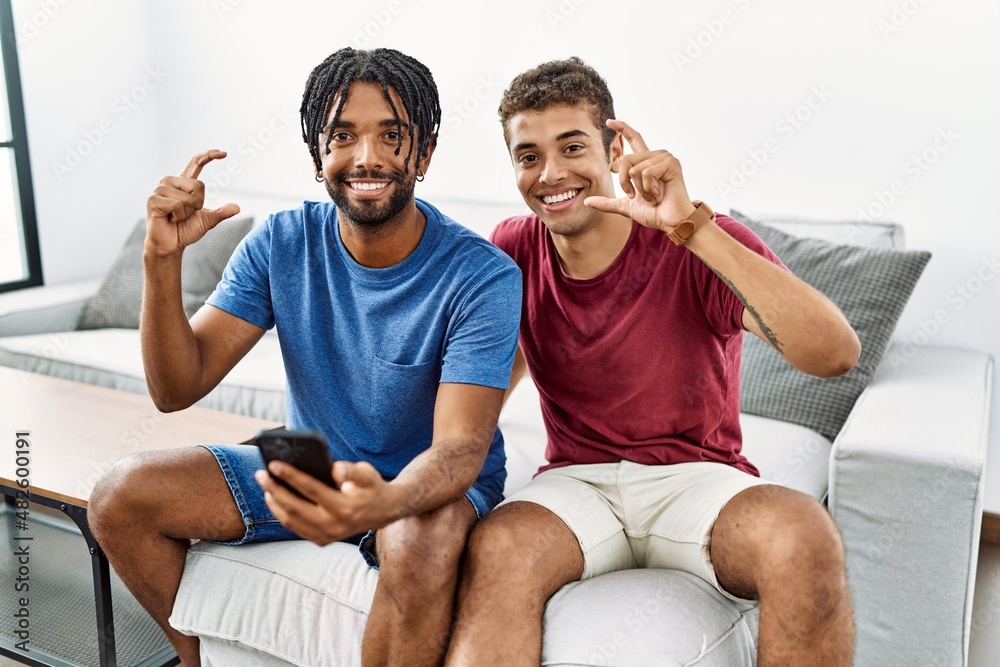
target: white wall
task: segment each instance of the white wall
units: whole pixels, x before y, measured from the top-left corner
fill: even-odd
[[[13,4],[37,212],[44,279],[51,284],[76,278],[102,275],[118,253],[127,233],[144,215],[144,200],[162,172],[157,137],[161,130],[156,102],[173,87],[173,81],[164,77],[152,50],[150,15],[144,2],[87,2],[64,0],[14,0]]]
[[[238,173],[226,179],[223,165],[204,172],[217,201],[234,200],[251,209],[322,197],[295,118],[305,78],[316,63],[340,46],[392,46],[418,57],[435,73],[445,109],[441,140],[421,196],[519,203],[495,112],[503,88],[513,75],[546,59],[578,54],[604,74],[615,94],[618,115],[638,128],[652,146],[671,149],[683,162],[689,191],[720,209],[732,206],[751,214],[778,213],[821,218],[857,219],[866,208],[872,218],[903,222],[910,246],[935,253],[896,332],[903,340],[983,349],[1000,358],[1000,287],[995,261],[1000,258],[1000,219],[991,207],[1000,137],[1000,49],[992,33],[1000,18],[1000,4],[984,0],[933,3],[917,0],[849,0],[821,5],[784,0],[720,0],[704,3],[585,0],[520,0],[483,6],[457,1],[380,0],[338,3],[305,0],[271,3],[247,0],[173,0],[68,2],[21,50],[46,276],[50,283],[102,272],[160,176],[179,171],[193,153],[212,146],[227,149]],[[139,83],[149,65],[170,73],[81,166],[60,181],[51,166],[106,115],[117,98]],[[986,506],[1000,513],[1000,392],[995,392]],[[15,0],[15,12],[22,19],[56,0]],[[926,151],[929,163],[922,169],[912,160]],[[937,314],[945,323],[934,328],[928,324]],[[762,165],[743,164],[755,155]]]

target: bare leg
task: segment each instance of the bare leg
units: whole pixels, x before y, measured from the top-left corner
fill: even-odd
[[[481,521],[470,537],[459,590],[457,620],[446,662],[449,666],[470,666],[501,665],[505,667],[528,666],[537,667],[541,660],[543,612],[548,599],[565,584],[580,579],[585,563],[578,540],[561,519],[540,505],[528,502],[515,502],[500,507]]]
[[[720,584],[729,592],[739,597],[759,599],[760,616],[758,666],[792,665],[810,667],[851,665],[853,656],[854,624],[845,566],[844,548],[838,531],[825,509],[811,497],[779,486],[767,485],[749,488],[736,496],[722,509],[711,536],[710,554]]]
[[[245,525],[220,468],[212,453],[200,447],[152,452],[129,456],[116,464],[97,484],[89,502],[88,518],[92,531],[104,550],[112,566],[132,593],[164,631],[185,667],[200,666],[198,638],[178,633],[168,622],[178,588],[191,538],[234,540],[244,536]]]
[[[362,645],[362,664],[366,667],[389,665],[405,665],[409,667],[442,664],[450,630],[461,557],[469,534],[477,519],[476,511],[469,500],[464,497],[429,513],[400,520],[379,530],[377,534],[377,550],[380,562],[379,578]]]

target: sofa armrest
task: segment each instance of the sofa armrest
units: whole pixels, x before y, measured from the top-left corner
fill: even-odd
[[[830,482],[830,511],[843,534],[857,625],[856,665],[887,664],[966,665],[981,521],[993,367],[990,355],[980,352],[930,346],[921,349],[911,358],[889,352],[874,381],[859,398],[831,453]]]
[[[58,285],[33,287],[0,294],[0,337],[74,330],[85,303],[97,292],[101,282],[101,278]]]

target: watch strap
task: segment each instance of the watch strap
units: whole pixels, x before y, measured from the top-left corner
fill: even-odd
[[[715,214],[709,206],[702,201],[694,200],[692,202],[695,206],[694,212],[667,232],[669,238],[677,245],[684,245],[688,240],[696,231],[709,222],[715,220]]]

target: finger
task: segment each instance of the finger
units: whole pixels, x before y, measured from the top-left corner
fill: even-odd
[[[665,150],[647,154],[643,159],[639,159],[630,171],[630,176],[640,189],[655,201],[659,201],[665,193],[666,184],[670,179],[671,164],[677,160]]]
[[[636,193],[631,180],[630,171],[633,165],[633,155],[623,156],[619,159],[618,175],[623,192],[630,198],[634,197]]]
[[[193,209],[199,208],[202,203],[202,199],[195,193],[186,188],[178,188],[171,184],[167,184],[162,183],[154,189],[153,194],[155,196],[176,200],[180,202],[184,205]]]
[[[282,480],[294,488],[314,504],[319,504],[326,494],[333,489],[310,475],[290,465],[272,461],[268,467],[268,472]],[[281,491],[288,491],[281,487]],[[298,501],[302,499],[294,499]]]
[[[210,149],[210,150],[200,153],[191,158],[187,165],[181,173],[181,176],[188,178],[197,179],[205,165],[214,160],[226,158],[227,152],[216,149]]]
[[[316,530],[312,521],[304,519],[302,513],[287,509],[292,502],[309,507],[315,507],[295,497],[282,487],[274,485],[280,491],[265,491],[264,496],[265,504],[281,525],[290,530],[300,537],[318,543],[323,537]],[[281,492],[293,500],[286,503],[278,498]]]
[[[368,462],[349,463],[343,462],[337,462],[345,464],[343,481],[355,483],[360,486],[372,486],[383,480],[381,476],[375,468]]]
[[[147,199],[147,214],[152,217],[166,218],[175,221],[182,221],[188,217],[193,213],[193,209],[187,206],[184,202],[172,197],[165,197],[154,195]]]
[[[625,175],[633,189],[633,193],[630,198],[640,197],[645,201],[654,201],[654,196],[650,189],[650,181],[644,178],[645,166],[648,162],[645,153],[630,155]]]
[[[167,176],[160,180],[160,187],[164,187],[191,194],[203,201],[205,185],[202,182],[193,178],[189,178],[180,176]]]
[[[234,203],[228,203],[221,207],[216,209],[206,209],[203,214],[208,225],[209,229],[214,227],[220,222],[236,215],[241,211],[240,207]]]
[[[265,501],[274,516],[284,525],[288,517],[285,505],[287,499],[294,496],[287,489],[276,483],[275,479],[264,468],[256,472],[254,476],[256,481],[261,487],[265,495]]]
[[[613,213],[626,216],[631,217],[629,209],[629,198],[624,198],[614,199],[605,197],[595,196],[590,196],[584,199],[584,205],[602,212]]]
[[[623,121],[615,119],[607,119],[607,126],[611,129],[617,132],[621,132],[626,141],[628,142],[634,153],[645,152],[649,150],[645,142],[639,133],[633,128]]]
[[[663,191],[663,183],[661,179],[665,170],[660,168],[658,164],[649,164],[647,160],[647,163],[639,164],[635,169],[639,170],[639,178],[642,184],[642,188],[650,197],[655,202],[660,201]]]

